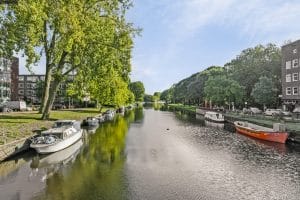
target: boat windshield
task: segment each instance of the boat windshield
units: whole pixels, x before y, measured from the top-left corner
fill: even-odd
[[[55,125],[54,123],[53,128],[57,128],[65,126],[72,126],[73,124],[73,122],[55,122]]]

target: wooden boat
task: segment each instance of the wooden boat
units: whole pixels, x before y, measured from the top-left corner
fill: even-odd
[[[30,145],[31,148],[35,149],[38,153],[43,154],[51,153],[59,151],[68,147],[73,144],[77,141],[82,137],[83,131],[80,127],[80,122],[73,120],[57,120],[54,125],[53,128],[41,132],[41,135],[40,135],[36,137],[32,138],[32,142]]]
[[[208,112],[205,113],[204,118],[208,120],[213,122],[222,123],[224,122],[224,118],[222,114],[220,113],[208,111]]]
[[[239,133],[249,136],[257,138],[263,140],[281,143],[285,143],[288,137],[288,133],[282,128],[280,128],[279,124],[275,124],[273,125],[273,129],[260,126],[251,123],[240,121],[235,121],[234,124],[237,131]]]

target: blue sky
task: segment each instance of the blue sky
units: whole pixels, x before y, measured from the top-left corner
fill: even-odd
[[[235,0],[134,0],[134,7],[128,12],[128,20],[132,22],[137,26],[143,29],[142,36],[135,38],[135,45],[133,53],[131,77],[133,81],[141,80],[144,84],[146,89],[146,93],[152,94],[156,91],[161,91],[168,88],[173,84],[183,79],[212,65],[218,65],[222,66],[227,62],[234,58],[244,49],[260,44],[274,43],[280,46],[287,40],[295,40],[300,39],[300,0],[247,0],[247,1]],[[34,68],[35,73],[43,73],[43,62]],[[24,59],[20,59],[21,73],[26,73],[24,66]]]

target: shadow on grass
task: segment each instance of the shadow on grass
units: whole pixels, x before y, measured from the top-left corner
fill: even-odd
[[[96,114],[100,113],[99,110],[83,110],[85,109],[81,110],[75,110],[71,109],[69,110],[57,110],[60,111],[66,111],[78,113],[96,113]]]
[[[11,121],[0,121],[0,125],[1,123],[14,124],[27,123],[29,122],[23,121],[19,121],[15,122]]]
[[[37,115],[33,116],[27,115],[26,116],[18,115],[0,115],[0,119],[14,119],[12,120],[24,119],[39,120],[40,120],[40,116],[35,116]]]

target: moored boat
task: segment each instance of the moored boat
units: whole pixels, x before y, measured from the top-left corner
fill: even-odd
[[[209,111],[205,113],[204,118],[208,120],[213,122],[222,123],[224,122],[224,118],[222,114],[220,113]]]
[[[80,127],[80,122],[73,120],[59,120],[54,123],[54,124],[53,128],[41,132],[41,135],[40,135],[36,137],[32,138],[32,142],[30,145],[31,148],[35,149],[38,153],[43,154],[51,153],[59,151],[68,147],[73,144],[77,141],[82,137],[83,130]]]
[[[83,121],[82,125],[85,126],[98,126],[99,122],[99,120],[95,117],[88,117],[84,120]]]
[[[114,117],[115,116],[115,112],[112,110],[109,110],[105,111],[105,113],[103,115],[106,121],[107,120],[112,120]]]
[[[281,124],[275,124],[273,125],[273,129],[261,126],[256,125],[251,123],[240,121],[235,121],[234,124],[237,131],[239,133],[253,137],[263,140],[281,143],[285,143],[288,137],[288,133],[279,125]]]

